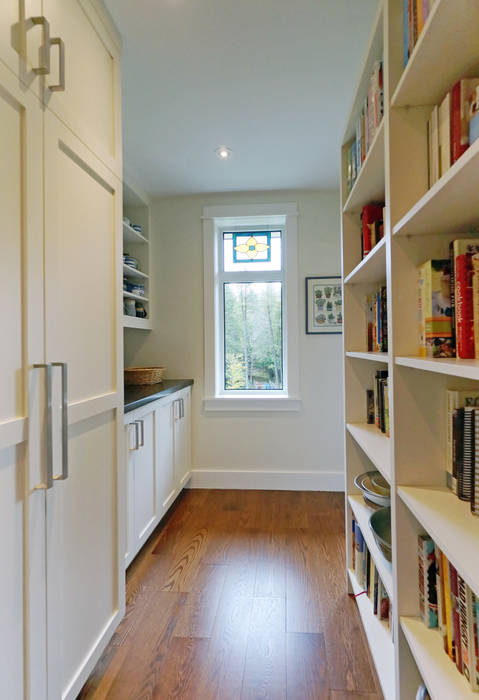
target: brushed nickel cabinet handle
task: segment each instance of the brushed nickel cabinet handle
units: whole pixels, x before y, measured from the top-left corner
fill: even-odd
[[[62,471],[60,475],[54,476],[54,480],[66,480],[69,474],[68,465],[68,367],[67,363],[58,362],[51,363],[53,367],[61,367],[62,385],[62,400],[61,404],[62,412]]]
[[[26,31],[27,31],[34,26],[41,25],[43,34],[43,42],[40,48],[40,65],[37,67],[31,68],[36,75],[48,75],[50,72],[50,26],[48,21],[45,16],[35,16],[26,21]]]
[[[144,421],[142,420],[139,420],[135,421],[136,426],[141,430],[141,436],[140,441],[139,443],[137,439],[137,449],[144,446]],[[138,434],[139,430],[138,432],[137,430],[137,436]]]
[[[46,482],[36,485],[34,490],[45,490],[50,489],[53,485],[53,419],[52,396],[52,366],[49,362],[45,364],[33,364],[34,369],[45,369],[45,394],[46,416]]]
[[[130,425],[134,425],[135,429],[135,445],[133,449],[134,450],[138,450],[140,446],[139,441],[139,425],[138,421],[136,421]]]
[[[49,90],[53,92],[60,91],[65,91],[65,45],[63,40],[59,37],[54,37],[49,40],[50,47],[56,44],[59,48],[59,80],[58,84],[49,86]]]

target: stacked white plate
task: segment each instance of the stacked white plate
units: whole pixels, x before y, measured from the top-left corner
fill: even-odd
[[[361,490],[366,504],[374,508],[385,507],[390,506],[390,486],[378,471],[370,471],[359,475],[355,478],[354,483],[357,488]]]

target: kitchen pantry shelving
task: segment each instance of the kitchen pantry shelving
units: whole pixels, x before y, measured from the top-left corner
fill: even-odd
[[[149,204],[147,198],[144,194],[140,194],[124,182],[123,193],[123,211],[124,215],[123,228],[123,254],[134,258],[137,262],[137,268],[123,262],[123,327],[148,330],[152,328],[151,317],[151,285],[150,272],[151,252],[149,236],[150,226]],[[147,316],[144,318],[136,314],[142,314],[141,308],[146,311]],[[144,290],[144,295],[139,291]]]
[[[424,681],[433,700],[445,700],[478,697],[444,651],[439,631],[425,627],[419,612],[417,534],[426,533],[433,538],[473,591],[479,595],[479,520],[446,487],[446,389],[479,389],[479,360],[418,358],[417,266],[429,259],[448,257],[449,241],[478,230],[479,142],[475,144],[428,190],[427,121],[434,105],[438,104],[457,79],[479,75],[479,4],[474,0],[435,0],[406,67],[403,58],[403,0],[381,0],[346,128],[342,151],[342,262],[344,301],[345,449],[347,534],[347,578],[349,593],[361,592],[352,564],[351,517],[363,525],[366,542],[387,587],[394,611],[392,636],[374,615],[367,596],[359,595],[357,604],[385,698],[403,700],[414,698],[418,685]],[[392,568],[370,538],[367,509],[353,483],[355,475],[377,468],[391,485]],[[384,116],[354,184],[348,192],[348,156],[375,62],[383,60]],[[388,332],[388,353],[367,352],[366,297],[381,285],[387,288]],[[366,422],[366,390],[373,387],[375,371],[388,368],[388,389],[390,438]],[[384,239],[362,260],[360,215],[363,204],[385,202]]]

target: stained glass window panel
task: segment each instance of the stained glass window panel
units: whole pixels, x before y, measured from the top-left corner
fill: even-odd
[[[223,259],[224,271],[228,272],[235,271],[246,271],[252,269],[259,271],[273,270],[278,271],[282,269],[282,248],[281,231],[242,231],[240,232],[224,232],[223,237]]]
[[[225,390],[237,391],[242,390],[282,390],[283,386],[282,310],[282,282],[253,283],[224,283],[224,326]]]

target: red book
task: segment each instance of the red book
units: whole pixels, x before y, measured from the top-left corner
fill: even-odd
[[[460,156],[466,151],[469,146],[469,110],[470,104],[475,87],[479,84],[479,78],[470,78],[457,81],[453,87],[451,93],[451,119],[450,123],[451,141],[451,164],[457,161]]]
[[[456,326],[456,335],[457,357],[464,359],[475,359],[474,334],[473,306],[472,269],[472,256],[469,254],[462,254],[457,256],[455,263],[455,304]]]
[[[363,206],[361,215],[362,225],[363,247],[363,258],[371,251],[371,228],[375,223],[377,221],[381,221],[383,216],[383,204],[370,204]]]

